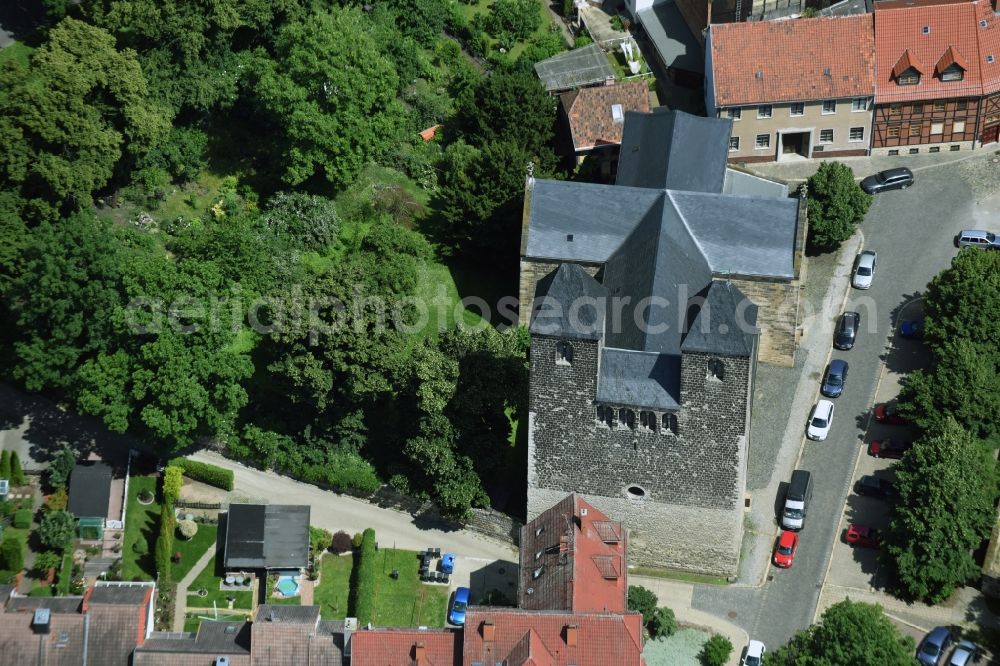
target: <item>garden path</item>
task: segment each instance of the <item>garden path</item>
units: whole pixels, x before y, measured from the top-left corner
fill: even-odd
[[[175,605],[172,630],[175,632],[184,632],[185,613],[187,605],[187,594],[189,586],[208,564],[216,554],[216,548],[208,548],[206,551],[181,581],[177,585],[175,592]]]

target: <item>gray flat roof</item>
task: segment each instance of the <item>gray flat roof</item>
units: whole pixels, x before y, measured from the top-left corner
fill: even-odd
[[[226,522],[225,553],[224,566],[228,569],[293,569],[305,567],[308,563],[309,543],[309,522],[310,510],[309,506],[230,504]]]
[[[704,73],[704,51],[688,27],[674,1],[668,0],[638,12],[638,18],[660,56],[666,66],[699,74]]]
[[[615,78],[615,73],[604,51],[595,43],[568,51],[539,62],[534,65],[536,72],[548,92],[566,90],[605,82]]]
[[[108,514],[112,479],[112,471],[109,466],[101,462],[86,462],[77,464],[72,470],[69,482],[69,494],[67,510],[72,513],[78,518],[89,517],[95,517],[106,518]]]

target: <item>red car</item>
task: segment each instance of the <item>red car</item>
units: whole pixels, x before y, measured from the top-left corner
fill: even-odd
[[[870,548],[879,548],[881,535],[878,530],[870,527],[854,524],[850,524],[845,534],[845,540],[849,545]]]
[[[789,568],[792,564],[798,544],[798,535],[794,532],[785,530],[781,533],[774,551],[773,561],[776,566],[783,568]]]
[[[880,403],[875,405],[874,412],[874,417],[877,422],[893,425],[907,425],[911,422],[898,414],[895,403]]]
[[[874,457],[889,458],[900,459],[912,446],[912,442],[892,439],[877,441],[871,441],[869,448],[869,453]]]

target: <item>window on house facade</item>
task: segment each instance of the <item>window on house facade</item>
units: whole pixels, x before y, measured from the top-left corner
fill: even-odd
[[[958,100],[956,103],[956,110],[963,111],[967,110],[968,104],[968,100]]]
[[[960,66],[955,63],[953,63],[946,68],[941,74],[940,77],[942,81],[961,81],[964,77],[964,71]]]
[[[864,127],[851,127],[849,134],[849,140],[853,142],[864,141]]]
[[[921,103],[914,103],[912,106],[912,113],[917,114],[922,113],[923,111],[923,106],[925,106]]]
[[[919,148],[911,148],[908,150],[908,154],[919,154],[920,150]]]
[[[707,364],[707,378],[722,381],[725,375],[725,364],[719,359],[710,359]]]
[[[737,121],[741,119],[741,107],[733,107],[727,109],[727,117],[732,120]]]
[[[902,111],[902,105],[898,103],[894,103],[889,105],[889,115],[900,115]]]
[[[836,113],[836,100],[824,100],[822,106],[822,114],[832,114]]]
[[[936,122],[931,123],[930,130],[931,135],[939,134],[943,133],[944,122]]]
[[[852,112],[862,112],[867,110],[867,98],[853,98],[852,101]]]
[[[790,116],[800,116],[804,115],[804,103],[800,102],[796,103],[792,103],[790,106]]]
[[[960,150],[960,145],[952,145],[948,147],[950,151],[955,152]]]
[[[822,143],[833,143],[834,139],[834,129],[820,129],[819,141]]]
[[[933,108],[935,112],[941,112],[946,110],[946,102],[942,101],[937,101],[933,103]]]
[[[567,366],[572,364],[573,356],[573,346],[569,343],[564,341],[556,342],[556,364],[561,365],[565,365]]]
[[[636,427],[636,418],[635,413],[632,409],[620,408],[618,416],[620,426],[634,430]]]
[[[639,416],[639,425],[641,430],[655,432],[657,428],[659,419],[654,412],[646,411],[640,411]]]
[[[915,85],[919,84],[920,78],[920,74],[914,68],[910,68],[897,77],[896,81],[897,85],[903,86],[908,85]]]
[[[772,105],[759,105],[757,108],[757,118],[772,118]]]
[[[755,141],[755,147],[758,149],[764,149],[769,148],[770,142],[770,134],[757,134]]]
[[[932,153],[939,153],[940,151],[940,147],[938,146],[934,146],[929,148],[929,152]]]
[[[908,135],[911,137],[919,137],[921,133],[921,125],[910,125],[908,129]]]
[[[886,129],[887,137],[892,138],[898,138],[900,135],[900,126],[891,126]]]
[[[730,137],[729,142],[729,151],[738,151],[740,146],[740,137]]]
[[[600,405],[596,408],[598,424],[607,427],[613,427],[615,422],[615,410],[610,407]]]
[[[893,149],[895,150],[889,150],[888,153],[889,156],[898,156],[899,154],[899,150],[897,149]]]
[[[955,133],[964,133],[966,124],[965,121],[953,121],[952,131]]]
[[[679,434],[679,426],[677,414],[673,413],[663,414],[662,421],[662,427],[664,431],[669,432],[674,435]]]

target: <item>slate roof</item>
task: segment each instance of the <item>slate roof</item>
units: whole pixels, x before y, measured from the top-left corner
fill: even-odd
[[[690,72],[700,74],[704,72],[704,52],[696,38],[691,32],[674,0],[666,0],[638,12],[638,18],[653,45],[666,67],[684,70]]]
[[[713,282],[709,287],[700,306],[696,306],[696,313],[682,344],[682,352],[699,352],[741,357],[752,357],[757,331],[757,307],[737,287],[727,282]]]
[[[270,666],[278,664],[286,664],[298,666],[343,666],[343,623],[320,622],[319,606],[260,605],[251,628],[251,665],[256,666]]]
[[[250,666],[250,644],[251,626],[249,622],[228,622],[202,621],[196,633],[155,633],[134,651],[132,666],[215,666],[215,659],[219,656],[227,656],[230,666]]]
[[[598,383],[597,400],[605,403],[668,411],[679,410],[680,392],[680,356],[606,348],[601,356],[600,375]]]
[[[872,96],[874,89],[875,42],[870,14],[775,21],[761,21],[711,25],[709,38],[715,103],[717,107]],[[888,71],[880,64],[880,71]]]
[[[723,189],[723,193],[750,196],[777,198],[784,198],[788,196],[788,186],[783,183],[766,179],[755,175],[727,167]]]
[[[278,569],[292,569],[305,567],[308,563],[309,541],[309,522],[310,510],[309,506],[231,504],[226,519],[225,554],[224,565],[226,569],[250,569],[255,568]]]
[[[618,521],[613,521],[576,494],[571,494],[521,527],[519,607],[528,610],[559,610],[579,612],[624,612],[626,607],[627,580],[626,571],[627,537]]]
[[[87,462],[78,464],[73,468],[69,481],[69,493],[67,510],[79,518],[84,517],[94,517],[107,518],[109,507],[112,477],[112,468],[102,462]]]
[[[80,612],[83,596],[56,597],[52,598],[36,597],[10,597],[6,607],[6,612],[31,612],[39,608],[47,608],[54,614],[71,614]]]
[[[627,114],[619,161],[616,184],[622,186],[709,192],[719,193],[723,191],[732,121],[728,119],[701,117],[660,107],[651,113],[645,114],[633,113]]]
[[[603,337],[607,291],[579,265],[566,263],[561,265],[554,273],[539,281],[535,302],[535,307],[530,329],[533,334],[593,340]]]
[[[649,92],[645,81],[630,82],[584,88],[563,93],[560,98],[568,120],[575,151],[582,152],[603,146],[616,145],[621,143],[624,124],[624,113],[629,112],[650,112]],[[620,119],[616,121],[612,110],[615,105],[619,105]]]
[[[977,4],[965,1],[936,0],[933,4],[919,0],[876,2],[874,14],[874,29],[877,59],[876,66],[876,102],[881,103],[982,95],[982,66],[985,62],[985,55],[979,56],[980,31],[984,42],[990,38],[984,33],[997,29],[989,24],[986,29],[979,28],[977,21],[982,10]],[[962,81],[943,82],[934,70],[936,65],[950,50],[957,54],[956,62],[967,65]],[[895,78],[910,65],[921,72],[920,82],[915,85],[897,85]]]
[[[526,664],[553,666],[640,666],[645,663],[642,657],[643,644],[641,615],[637,613],[620,614],[604,613],[570,613],[554,611],[532,611],[478,607],[471,607],[467,612],[464,633],[463,657],[465,665]],[[486,640],[484,635],[487,624],[491,626],[493,640]],[[569,627],[573,627],[573,638],[569,632]]]
[[[462,663],[461,651],[462,641],[461,635],[448,630],[431,630],[377,628],[368,630],[360,630],[352,634],[351,666],[409,666],[417,664],[421,666],[457,666]],[[422,658],[417,660],[418,652]]]
[[[561,53],[533,65],[536,73],[547,90],[551,92],[576,88],[614,80],[615,73],[604,51],[596,43]]]

